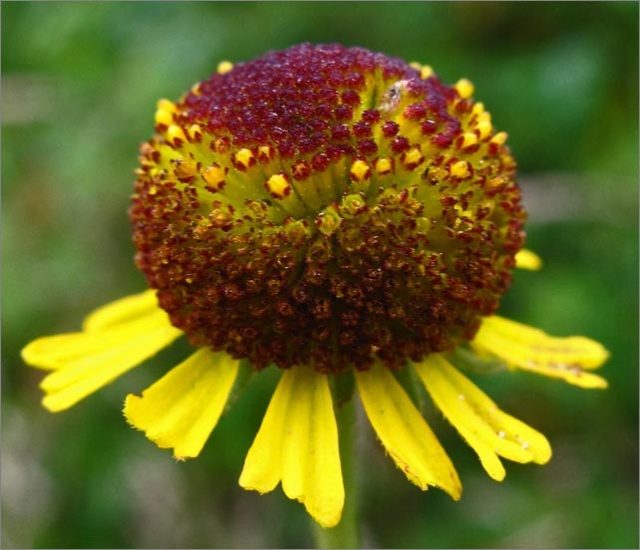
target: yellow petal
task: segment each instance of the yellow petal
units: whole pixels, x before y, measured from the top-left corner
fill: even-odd
[[[141,293],[125,297],[103,306],[95,310],[86,317],[83,324],[83,331],[93,332],[107,328],[139,318],[153,312],[154,310],[159,309],[155,290],[148,290]]]
[[[55,371],[43,378],[40,386],[46,393],[42,404],[53,413],[67,408],[99,389],[164,348],[183,333],[171,325],[165,312],[158,310],[144,317],[110,328],[95,332],[83,332],[46,337],[35,340],[23,349],[22,356],[28,364]]]
[[[494,402],[439,354],[432,354],[420,363],[415,363],[415,368],[420,378],[438,407],[466,441],[477,453],[484,468],[492,478],[501,481],[506,473],[497,455],[520,463],[533,462],[544,464],[551,458],[551,449],[546,437],[515,418],[501,411]]]
[[[239,482],[243,488],[265,493],[273,490],[280,480],[287,496],[304,504],[308,513],[323,527],[333,527],[339,522],[344,504],[344,491],[340,460],[337,427],[327,375],[316,372],[312,367],[292,367],[284,372],[267,410],[258,433],[248,453]]]
[[[399,468],[403,471],[409,480],[425,491],[429,485],[441,488],[458,501],[461,494],[461,484],[455,469],[446,453],[424,419],[398,382],[387,368],[377,363],[367,371],[356,371],[356,380],[360,396],[367,415],[378,437]]]
[[[198,456],[218,421],[227,402],[228,397],[238,374],[239,362],[223,352],[215,353],[205,348],[199,350],[144,391],[141,397],[129,394],[125,401],[124,414],[131,425],[145,432],[146,436],[161,448],[173,448],[175,458],[180,459]]]
[[[171,326],[167,314],[155,306],[149,313],[133,320],[105,328],[104,330],[97,330],[61,334],[39,338],[29,343],[22,351],[22,358],[28,365],[48,370],[56,370],[67,366],[76,359],[81,359],[101,351],[107,350],[111,347],[117,347],[131,339],[131,335],[166,327],[168,332],[180,335],[180,331]]]
[[[542,266],[542,260],[538,255],[531,251],[527,249],[522,249],[517,253],[515,257],[516,263],[516,267],[520,269],[524,269],[538,271]]]
[[[560,338],[550,336],[541,330],[497,316],[484,318],[481,327],[471,344],[475,349],[494,355],[505,361],[509,366],[564,380],[569,383],[586,388],[607,388],[607,381],[598,376],[584,370],[599,368],[609,356],[607,350],[599,343],[586,337],[576,336]]]

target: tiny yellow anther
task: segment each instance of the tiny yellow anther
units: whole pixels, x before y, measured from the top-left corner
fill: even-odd
[[[478,102],[473,105],[471,112],[472,114],[479,115],[485,112],[484,108],[484,104],[482,102]]]
[[[171,101],[167,99],[160,99],[157,103],[157,109],[167,111],[171,113],[175,113],[179,111],[178,110],[175,104]]]
[[[489,122],[491,122],[491,115],[488,111],[483,111],[477,114],[477,121],[480,122],[484,121]]]
[[[289,195],[291,191],[291,186],[283,174],[275,174],[270,177],[265,184],[265,186],[270,195],[278,199],[282,199]]]
[[[157,103],[157,110],[155,114],[155,121],[156,125],[163,124],[161,125],[170,126],[173,122],[173,114],[178,112],[177,108],[175,104],[169,100],[165,99],[160,99]]]
[[[238,151],[235,155],[235,161],[243,167],[248,168],[254,160],[254,155],[250,149],[244,148]]]
[[[186,141],[186,136],[183,130],[180,126],[174,125],[170,125],[167,130],[167,137],[169,141],[174,142],[177,140]]]
[[[369,178],[371,174],[370,168],[366,162],[360,159],[358,159],[352,163],[350,171],[350,175],[353,180],[359,182]]]
[[[477,128],[480,135],[480,140],[484,139],[490,135],[492,131],[492,123],[486,120],[483,120],[478,123]]]
[[[268,145],[263,145],[258,148],[258,159],[262,162],[266,162],[270,161],[273,157],[273,153],[271,147],[267,146]]]
[[[463,134],[463,138],[460,146],[461,150],[466,148],[477,144],[478,140],[477,136],[475,133],[471,132],[467,132]]]
[[[219,165],[215,164],[206,168],[202,173],[202,177],[208,185],[207,189],[213,192],[217,192],[224,187],[225,183],[226,170]]]
[[[192,124],[188,129],[188,134],[191,139],[198,139],[203,136],[202,135],[202,129],[200,125],[196,124]]]
[[[421,67],[420,72],[421,79],[426,79],[433,75],[433,71],[432,67],[428,65],[425,65]]]
[[[380,175],[385,175],[393,171],[393,166],[392,161],[388,158],[384,157],[378,159],[375,164],[375,168],[376,172]]]
[[[421,151],[418,147],[414,147],[407,152],[402,160],[404,167],[412,169],[416,166],[421,163],[424,158]]]
[[[223,74],[227,73],[233,69],[233,65],[231,62],[227,61],[223,61],[218,64],[217,71],[218,74]]]
[[[491,143],[495,143],[499,145],[503,145],[506,141],[507,137],[508,136],[506,132],[500,132],[494,136],[491,140]]]
[[[458,161],[451,166],[450,171],[451,175],[458,178],[464,178],[468,176],[469,172],[468,167],[468,163],[465,161]]]
[[[429,77],[433,74],[433,70],[431,66],[427,65],[423,65],[417,62],[413,62],[409,64],[413,68],[419,71],[422,79],[425,79]]]
[[[155,114],[155,124],[158,125],[170,126],[174,122],[172,113],[166,110],[158,109]]]
[[[474,91],[474,85],[468,79],[464,78],[458,81],[454,86],[458,93],[462,99],[466,99],[472,96]]]

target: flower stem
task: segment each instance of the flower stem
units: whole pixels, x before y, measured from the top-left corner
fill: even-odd
[[[338,428],[341,463],[345,490],[345,504],[341,520],[337,526],[327,529],[323,528],[313,521],[313,531],[315,542],[315,547],[323,549],[332,548],[360,548],[358,528],[358,500],[355,462],[355,415],[356,409],[353,398],[337,409],[336,416]]]

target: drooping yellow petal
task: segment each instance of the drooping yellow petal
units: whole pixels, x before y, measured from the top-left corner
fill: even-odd
[[[606,349],[596,341],[581,336],[561,337],[553,337],[538,329],[497,316],[484,318],[481,326],[472,343],[473,347],[481,352],[489,353],[505,361],[509,366],[564,380],[569,383],[587,388],[607,388],[607,380],[584,370],[599,368],[609,356]]]
[[[344,504],[344,491],[339,452],[337,427],[327,375],[319,373],[309,366],[291,368],[284,372],[269,405],[258,433],[248,453],[239,482],[243,488],[265,493],[273,490],[280,480],[286,496],[303,503],[308,513],[323,527],[333,527],[339,522]]]
[[[111,348],[115,348],[141,333],[166,328],[168,332],[180,335],[180,331],[171,326],[166,313],[155,306],[149,313],[129,321],[107,327],[103,330],[94,329],[90,331],[75,332],[42,337],[30,342],[22,351],[22,358],[28,365],[48,370],[56,370],[67,366],[74,361]]]
[[[420,378],[438,407],[471,447],[476,451],[484,468],[492,478],[501,481],[505,476],[505,471],[498,455],[517,462],[524,463],[532,461],[541,464],[546,463],[551,457],[551,448],[546,438],[540,433],[513,417],[501,411],[494,402],[439,354],[431,354],[423,361],[414,365]]]
[[[99,389],[164,348],[183,333],[170,324],[167,314],[158,308],[152,313],[129,322],[94,332],[81,332],[40,338],[32,342],[23,349],[22,356],[27,364],[54,371],[45,377],[39,386],[47,393],[42,404],[53,413],[67,408]]]
[[[125,297],[105,305],[95,310],[86,317],[83,324],[83,330],[89,332],[93,332],[118,325],[147,315],[159,308],[155,290],[148,290],[141,293]]]
[[[222,413],[238,373],[239,362],[223,352],[213,352],[203,347],[144,391],[141,397],[129,394],[125,401],[124,414],[131,425],[145,432],[146,436],[161,448],[173,448],[175,458],[182,459],[198,456],[212,431],[215,427]]]
[[[542,259],[538,255],[531,251],[527,249],[522,249],[517,253],[515,257],[516,263],[516,267],[520,269],[532,270],[536,271],[542,268]]]
[[[365,371],[356,371],[356,380],[360,396],[367,415],[378,437],[399,468],[403,471],[409,480],[425,491],[429,485],[441,488],[458,501],[461,495],[461,484],[455,469],[446,453],[422,416],[390,371],[382,365],[376,363],[373,367]]]

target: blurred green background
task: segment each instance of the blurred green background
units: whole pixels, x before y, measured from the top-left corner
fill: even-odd
[[[385,455],[365,422],[359,439],[363,545],[374,547],[638,548],[638,3],[366,3],[2,3],[2,546],[7,548],[304,547],[313,543],[303,507],[284,498],[280,489],[264,497],[239,489],[236,479],[276,382],[275,372],[262,374],[222,420],[199,459],[180,464],[127,426],[120,412],[125,393],[142,390],[186,354],[186,343],[178,344],[67,412],[51,415],[39,406],[41,373],[24,367],[18,354],[22,346],[39,335],[78,329],[83,315],[96,306],[145,287],[132,262],[133,253],[126,214],[139,143],[151,137],[156,99],[177,97],[194,83],[211,75],[220,60],[242,61],[301,42],[339,42],[431,64],[446,83],[469,77],[497,127],[508,131],[530,215],[528,246],[544,256],[545,269],[538,273],[518,272],[501,313],[560,335],[585,334],[603,342],[613,355],[602,371],[611,383],[608,391],[587,391],[524,373],[473,377],[503,408],[547,434],[554,448],[554,459],[545,467],[508,464],[506,481],[498,485],[484,474],[475,456],[432,408],[428,418],[460,472],[465,491],[459,504],[436,490],[423,493],[408,483]]]

